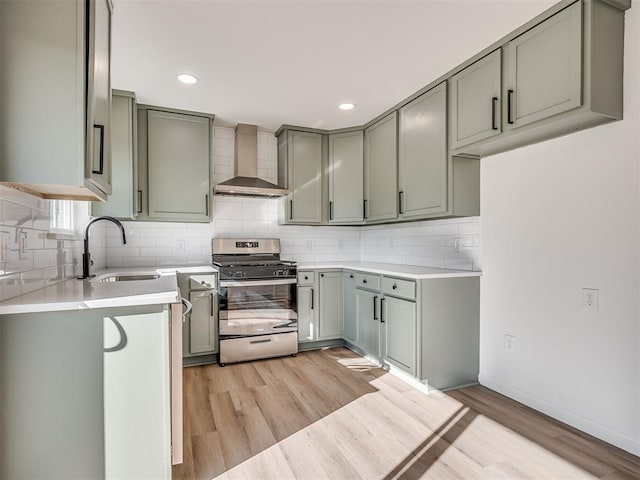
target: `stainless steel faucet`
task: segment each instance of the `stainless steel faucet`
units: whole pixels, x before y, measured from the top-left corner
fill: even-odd
[[[88,223],[85,230],[84,239],[84,251],[82,256],[83,270],[83,275],[78,279],[85,279],[91,277],[90,272],[91,261],[90,257],[89,248],[89,232],[90,226],[96,222],[101,220],[105,220],[110,221],[114,223],[120,228],[122,235],[122,243],[126,245],[126,237],[124,228],[120,221],[113,217],[109,216],[102,216],[93,219]]]

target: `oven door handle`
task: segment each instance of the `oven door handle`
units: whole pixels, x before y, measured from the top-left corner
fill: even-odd
[[[297,283],[297,278],[287,278],[283,279],[277,279],[255,280],[220,280],[220,287],[242,287],[263,286],[293,284]]]

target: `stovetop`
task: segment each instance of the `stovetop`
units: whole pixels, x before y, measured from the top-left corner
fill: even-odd
[[[257,279],[280,278],[296,278],[296,263],[280,259],[280,243],[278,239],[214,239],[212,244],[213,250],[213,263],[219,270],[221,279]]]

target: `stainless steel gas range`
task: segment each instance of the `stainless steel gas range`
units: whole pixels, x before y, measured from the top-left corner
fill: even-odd
[[[280,239],[219,239],[215,238],[212,245],[214,266],[218,267],[220,276],[219,301],[219,362],[222,367],[228,363],[288,355],[296,355],[298,351],[298,333],[296,291],[297,274],[296,263],[280,260]]]

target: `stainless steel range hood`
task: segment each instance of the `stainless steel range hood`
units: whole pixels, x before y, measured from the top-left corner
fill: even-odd
[[[257,129],[256,125],[241,124],[237,124],[235,132],[235,150],[234,177],[228,180],[215,185],[213,194],[239,196],[251,196],[274,197],[283,196],[289,194],[288,190],[272,183],[268,182],[257,177]]]

